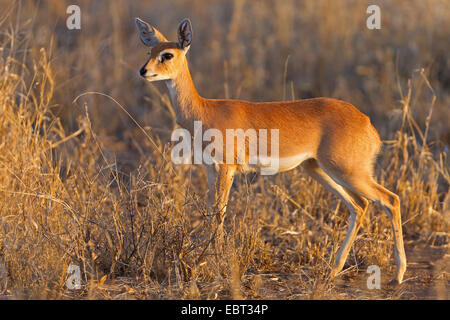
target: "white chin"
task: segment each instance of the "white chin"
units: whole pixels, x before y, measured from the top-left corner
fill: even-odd
[[[154,81],[169,80],[170,78],[166,76],[158,75],[156,76],[147,76],[145,77],[146,81],[152,82]]]

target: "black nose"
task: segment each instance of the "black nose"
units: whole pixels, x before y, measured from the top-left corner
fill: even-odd
[[[140,71],[140,75],[144,77],[147,71],[145,68],[145,66],[141,68]]]

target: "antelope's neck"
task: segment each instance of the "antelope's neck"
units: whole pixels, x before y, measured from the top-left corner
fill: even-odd
[[[166,84],[169,90],[170,95],[173,107],[174,107],[177,119],[177,122],[191,121],[196,120],[204,120],[206,113],[206,101],[198,94],[196,90],[186,62],[185,61],[185,66],[179,73],[175,79],[167,80]]]

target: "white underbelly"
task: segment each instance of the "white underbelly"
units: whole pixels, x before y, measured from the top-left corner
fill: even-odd
[[[298,166],[303,162],[308,159],[312,158],[312,153],[303,153],[295,156],[283,158],[280,158],[279,168],[279,172],[284,171],[290,170]]]
[[[308,159],[312,157],[312,153],[302,153],[294,156],[288,157],[282,157],[277,160],[270,158],[266,158],[250,159],[249,164],[243,167],[244,171],[251,170],[268,168],[273,169],[274,173],[279,172],[287,171],[292,169],[298,166],[303,162]]]

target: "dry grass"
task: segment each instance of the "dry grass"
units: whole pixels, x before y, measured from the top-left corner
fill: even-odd
[[[120,1],[24,1],[0,1],[0,85],[0,296],[11,298],[94,298],[117,299],[146,298],[238,299],[381,298],[447,297],[448,265],[441,257],[448,249],[450,203],[449,189],[450,91],[448,1],[382,1],[382,29],[376,32],[365,29],[366,3],[359,1],[219,1],[215,3],[179,0],[147,3]],[[385,142],[375,170],[380,183],[400,195],[410,269],[406,272],[407,287],[375,293],[363,289],[366,266],[378,263],[387,281],[393,271],[392,238],[388,219],[374,204],[349,256],[344,280],[333,283],[328,280],[329,266],[346,232],[347,210],[339,201],[302,173],[301,168],[272,177],[240,176],[232,189],[224,242],[216,246],[210,245],[211,225],[205,209],[206,173],[199,167],[172,166],[168,139],[174,123],[163,86],[146,84],[136,74],[147,56],[134,29],[133,17],[138,15],[150,21],[172,39],[179,21],[186,16],[193,20],[194,41],[188,57],[197,88],[203,96],[271,100],[327,96],[348,100],[370,116]],[[82,31],[67,31],[65,7],[75,2],[82,7]],[[83,288],[74,292],[66,289],[66,268],[73,263],[81,267]],[[424,261],[440,261],[428,280],[414,268],[418,251],[424,254]],[[87,95],[74,99],[87,91],[98,91],[117,99],[143,128],[139,128],[113,100],[101,95]]]

